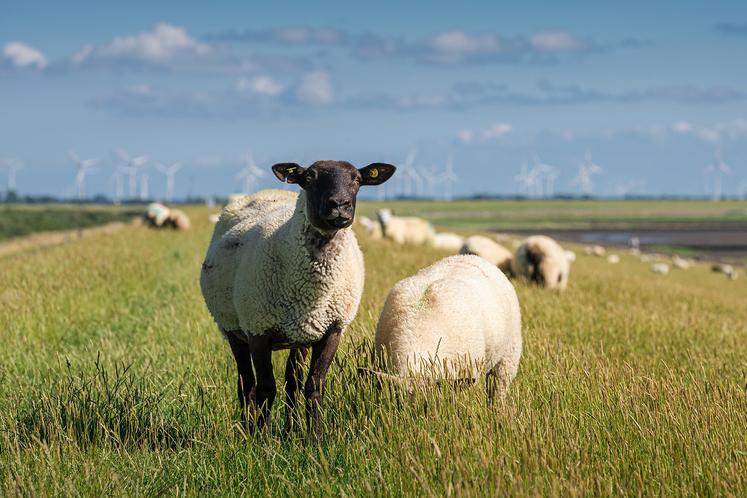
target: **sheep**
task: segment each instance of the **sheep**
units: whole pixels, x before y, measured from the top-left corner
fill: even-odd
[[[220,217],[220,213],[216,213],[218,214],[210,214],[208,217],[209,222],[214,225],[219,221]]]
[[[679,256],[675,254],[671,258],[672,266],[678,269],[685,270],[689,269],[691,265],[690,261]]]
[[[620,258],[618,255],[614,254],[611,254],[607,256],[607,262],[610,264],[617,264],[620,262]]]
[[[564,250],[564,253],[569,263],[572,263],[576,261],[577,257],[576,253],[573,251],[568,250]]]
[[[729,264],[719,263],[714,263],[711,267],[711,271],[725,274],[730,280],[735,280],[738,278],[738,274],[736,270],[733,266]]]
[[[664,263],[658,262],[660,263],[655,263],[650,266],[650,271],[654,273],[665,275],[669,274],[669,266],[665,263]]]
[[[169,208],[162,204],[153,202],[148,205],[144,217],[145,222],[152,227],[158,228],[162,227],[169,217],[170,212]]]
[[[464,239],[462,236],[449,232],[444,232],[440,233],[436,233],[432,241],[433,248],[458,253],[464,243]]]
[[[605,255],[606,254],[606,250],[603,246],[597,245],[593,245],[591,246],[585,246],[584,251],[586,255],[591,255],[601,257]]]
[[[511,264],[513,257],[512,253],[507,249],[488,237],[480,235],[474,235],[467,238],[464,243],[459,252],[463,255],[477,255],[494,265],[506,273],[511,272]]]
[[[224,209],[216,226],[201,269],[200,286],[208,309],[230,347],[237,366],[237,390],[243,421],[247,423],[247,412],[253,416],[254,423],[250,428],[266,426],[276,391],[272,362],[272,350],[290,349],[285,372],[285,387],[288,409],[286,431],[293,426],[297,392],[302,382],[301,365],[310,346],[312,350],[310,370],[304,389],[307,419],[314,434],[320,435],[321,409],[326,374],[344,331],[357,313],[364,284],[363,258],[352,229],[358,191],[361,185],[379,185],[391,177],[396,168],[390,164],[374,163],[360,169],[344,161],[317,161],[307,168],[294,163],[278,163],[271,168],[280,181],[301,185],[300,194],[279,190],[268,190],[234,200]]]
[[[500,398],[504,397],[518,369],[522,351],[521,317],[519,303],[515,290],[505,275],[489,262],[475,255],[460,255],[445,258],[420,271],[415,275],[400,281],[390,291],[379,319],[375,337],[375,349],[380,359],[386,359],[398,377],[409,379],[434,380],[446,379],[475,381],[483,371],[487,376],[488,395],[492,398],[497,392]]]
[[[358,220],[358,224],[362,227],[363,233],[369,238],[377,240],[382,238],[382,229],[380,223],[369,218],[365,216],[361,216]]]
[[[519,247],[512,261],[512,271],[514,275],[521,277],[549,289],[563,290],[567,287],[570,269],[570,264],[562,248],[556,241],[549,237],[541,235],[528,237]]]
[[[191,226],[190,218],[182,211],[178,209],[171,209],[168,217],[162,226],[172,228],[178,230],[188,230]]]
[[[432,241],[434,237],[435,232],[431,224],[425,220],[415,217],[404,217],[394,216],[389,208],[384,208],[377,211],[377,216],[381,224],[384,238],[392,240],[399,244],[423,245]]]

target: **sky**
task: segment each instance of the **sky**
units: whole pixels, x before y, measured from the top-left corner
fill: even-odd
[[[450,160],[458,180],[453,186],[455,195],[531,193],[579,193],[590,186],[579,179],[579,169],[588,154],[600,169],[591,176],[593,195],[712,195],[717,177],[707,170],[718,154],[731,172],[723,174],[723,194],[740,196],[747,188],[747,1],[663,1],[385,2],[215,2],[51,2],[2,0],[0,20],[0,158],[16,158],[23,163],[14,180],[20,193],[74,196],[76,169],[69,152],[99,160],[86,178],[86,194],[115,195],[122,149],[132,157],[146,154],[150,196],[164,197],[167,179],[154,165],[182,163],[174,184],[176,195],[226,195],[244,188],[237,175],[248,152],[264,174],[255,187],[279,186],[268,170],[277,161],[307,165],[318,159],[344,159],[360,167],[379,161],[402,165],[410,154],[421,178],[420,193],[441,195],[446,189],[442,174]],[[526,172],[545,172],[530,191],[520,179],[523,164]],[[400,179],[389,192],[416,190]],[[8,185],[7,165],[0,166],[0,189]]]

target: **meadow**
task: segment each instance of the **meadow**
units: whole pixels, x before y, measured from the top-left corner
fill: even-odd
[[[0,259],[0,492],[4,496],[52,495],[119,496],[171,495],[324,496],[415,496],[746,495],[747,483],[747,278],[731,281],[701,265],[665,276],[654,275],[638,259],[623,253],[617,266],[579,252],[566,293],[553,293],[516,282],[524,320],[524,353],[520,370],[504,404],[488,405],[482,386],[457,392],[445,386],[408,396],[393,389],[380,390],[357,376],[357,366],[368,366],[376,322],[388,289],[397,281],[447,254],[429,248],[405,248],[359,237],[366,261],[366,286],[358,317],[348,330],[329,376],[324,410],[325,436],[319,443],[306,439],[304,431],[282,437],[284,406],[277,398],[269,431],[247,436],[238,422],[233,358],[204,307],[198,284],[200,267],[211,232],[207,208],[188,208],[194,228],[184,233],[128,226],[115,233],[95,235],[67,244]],[[640,207],[614,215],[590,203],[588,209],[611,220],[626,218],[745,218],[745,203]],[[412,202],[414,207],[461,218],[464,230],[511,223],[507,215],[486,216],[479,210]],[[559,210],[539,202],[542,214],[526,214],[518,202],[511,219],[545,220]],[[286,352],[275,353],[276,377],[281,380]],[[580,224],[590,212],[574,204],[574,217]],[[361,205],[362,214],[375,209],[374,203]]]

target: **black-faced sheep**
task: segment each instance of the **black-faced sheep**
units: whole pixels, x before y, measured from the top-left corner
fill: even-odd
[[[562,290],[567,287],[570,269],[570,264],[561,246],[555,240],[546,236],[538,235],[527,238],[518,248],[512,262],[512,271],[515,276],[524,278],[545,288]]]

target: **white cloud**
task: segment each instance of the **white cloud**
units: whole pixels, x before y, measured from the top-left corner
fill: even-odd
[[[482,131],[481,136],[484,141],[500,138],[512,132],[513,128],[510,123],[496,123],[486,129]]]
[[[513,127],[510,123],[498,122],[479,132],[468,129],[462,129],[457,132],[457,139],[466,145],[474,142],[479,138],[479,143],[484,143],[504,137],[513,131]]]
[[[457,136],[458,140],[465,144],[467,144],[471,143],[474,139],[474,133],[472,130],[466,129],[462,129],[457,132]]]
[[[329,74],[323,71],[312,71],[304,75],[296,91],[296,95],[299,101],[307,104],[316,105],[328,105],[333,103],[334,99],[334,92]]]
[[[536,50],[549,52],[570,51],[577,50],[584,47],[585,43],[571,34],[563,31],[547,31],[536,33],[530,36],[529,41],[531,46]]]
[[[699,126],[684,120],[673,123],[670,128],[674,133],[693,136],[702,141],[709,143],[716,143],[728,139],[732,140],[747,136],[747,120],[740,118],[731,121],[717,123],[711,126]]]
[[[48,65],[48,61],[45,55],[38,50],[22,42],[14,41],[6,44],[3,49],[3,57],[7,60],[15,67],[20,68],[33,68],[42,69]]]
[[[242,93],[246,93],[262,95],[273,97],[280,95],[284,90],[283,86],[281,85],[270,76],[263,75],[252,78],[244,78],[237,80],[235,86],[236,90]]]
[[[117,60],[136,61],[157,64],[164,64],[172,61],[204,57],[211,54],[212,49],[209,45],[199,42],[189,35],[185,28],[162,22],[155,25],[151,30],[131,35],[114,38],[110,43],[95,47],[87,46],[73,56],[72,61],[79,64],[92,60]]]
[[[501,45],[497,36],[491,34],[477,35],[473,35],[460,31],[442,32],[431,39],[430,44],[433,49],[439,52],[454,54],[463,54],[492,53],[498,51]]]

